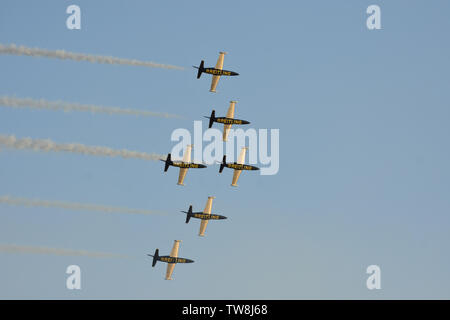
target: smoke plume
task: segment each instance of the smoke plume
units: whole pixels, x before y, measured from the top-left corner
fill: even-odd
[[[124,149],[120,150],[112,149],[108,147],[98,146],[87,146],[82,144],[76,143],[60,144],[48,139],[17,138],[13,135],[8,136],[6,135],[0,135],[0,146],[18,149],[30,149],[35,151],[52,152],[66,152],[98,156],[133,158],[154,161],[161,159],[164,159],[164,155],[134,151]]]
[[[83,211],[92,211],[108,213],[116,213],[135,214],[146,215],[165,214],[164,212],[160,211],[139,209],[135,209],[122,207],[114,207],[102,205],[89,204],[70,202],[56,201],[52,201],[36,199],[32,199],[17,197],[12,197],[8,195],[2,195],[0,198],[0,203],[4,204],[13,205],[18,205],[30,207],[38,207],[57,208],[70,210]]]
[[[41,247],[27,246],[21,246],[13,244],[0,244],[0,253],[10,253],[33,254],[41,254],[63,256],[82,256],[98,258],[127,258],[127,256],[117,254],[97,252],[92,252],[84,250],[76,250],[56,248]]]
[[[148,61],[144,61],[106,56],[94,55],[79,53],[67,52],[63,50],[51,50],[36,48],[31,48],[23,46],[17,46],[14,44],[6,45],[0,44],[0,54],[19,55],[23,55],[37,57],[43,57],[61,59],[65,60],[66,59],[76,61],[87,61],[92,63],[111,64],[138,66],[179,70],[183,70],[185,68],[177,66],[157,63]]]
[[[4,96],[0,96],[0,106],[6,107],[19,108],[41,109],[57,111],[63,111],[67,112],[74,111],[110,114],[128,115],[150,117],[176,118],[180,118],[180,116],[167,113],[164,113],[148,111],[132,109],[124,109],[116,107],[110,107],[87,104],[88,105],[59,101],[49,101],[42,99],[37,100],[28,98],[20,98]]]

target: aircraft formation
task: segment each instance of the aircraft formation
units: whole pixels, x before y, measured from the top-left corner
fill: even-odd
[[[181,161],[172,160],[170,152],[165,159],[161,159],[164,163],[164,172],[167,172],[170,166],[176,167],[180,168],[177,184],[184,186],[184,182],[188,169],[193,168],[206,168],[206,165],[192,162],[191,157],[193,145],[187,145]],[[209,195],[204,210],[200,212],[194,212],[192,204],[187,211],[180,211],[186,214],[186,224],[188,224],[191,218],[200,219],[200,223],[199,236],[204,237],[206,228],[210,220],[224,220],[228,217],[211,212],[214,197]],[[220,52],[215,68],[204,67],[204,60],[201,61],[199,67],[193,66],[198,70],[197,75],[197,79],[201,78],[202,73],[211,74],[212,78],[209,92],[215,92],[221,76],[236,76],[240,74],[233,71],[223,70],[224,58],[226,52]],[[172,276],[176,263],[191,263],[195,261],[185,258],[179,258],[178,255],[181,240],[175,240],[171,251],[168,256],[160,256],[158,248],[153,255],[147,254],[153,258],[152,267],[159,261],[167,263],[165,280],[173,280]],[[209,121],[209,129],[215,123],[219,123],[223,124],[223,135],[222,139],[225,143],[232,125],[241,125],[250,124],[248,120],[234,119],[236,101],[231,101],[225,117],[216,117],[214,109],[209,117],[205,116]],[[237,187],[237,183],[242,171],[249,171],[260,170],[255,166],[245,164],[245,158],[248,147],[243,147],[240,152],[237,162],[227,162],[225,154],[223,160],[220,164],[219,173],[226,167],[234,170],[231,186]]]
[[[187,173],[189,169],[198,169],[207,167],[205,164],[192,162],[191,156],[193,146],[189,145],[185,148],[182,160],[173,160],[170,152],[165,159],[160,159],[164,164],[163,172],[167,172],[170,166],[179,167],[179,174],[177,184],[183,186]],[[200,223],[199,236],[204,237],[209,220],[224,220],[228,217],[212,212],[212,205],[215,197],[209,196],[203,211],[193,211],[193,206],[190,205],[188,211],[182,211],[186,216],[186,225],[193,219],[199,219]],[[232,100],[225,116],[217,116],[213,109],[209,117],[205,116],[209,121],[208,127],[211,128],[214,123],[223,124],[223,134],[222,138],[223,142],[227,141],[230,129],[234,125],[243,125],[250,124],[249,121],[235,118],[235,107],[237,102]],[[116,112],[121,113],[125,112],[114,108],[108,108],[96,106],[86,106],[75,104],[66,104],[62,107],[42,100],[38,102],[29,99],[25,101],[16,99],[9,104],[30,105],[34,108],[66,109],[96,112]],[[240,75],[236,72],[223,69],[224,59],[226,52],[220,52],[215,67],[205,67],[202,59],[199,66],[194,68],[198,69],[197,76],[198,80],[203,73],[213,75],[209,92],[216,92],[219,81],[222,76],[236,76]],[[175,240],[171,251],[169,255],[159,255],[159,249],[156,249],[153,255],[147,254],[153,258],[152,267],[155,267],[158,261],[168,263],[167,267],[165,279],[172,280],[172,276],[176,263],[193,263],[193,259],[182,258],[178,257],[178,253],[181,240]],[[222,173],[224,168],[229,168],[234,170],[231,186],[236,187],[242,171],[250,171],[259,170],[259,168],[251,165],[245,164],[245,158],[248,147],[243,147],[236,162],[227,162],[225,155],[220,165],[219,173]],[[78,151],[84,153],[94,154],[98,155],[98,148],[90,148],[82,145],[78,145]],[[65,145],[48,144],[46,140],[45,149],[68,151]],[[36,53],[45,53],[49,56],[58,58],[60,53],[40,50]],[[172,68],[175,66],[157,65],[149,63],[144,65],[153,67]],[[150,115],[141,112],[130,110],[125,111],[134,114],[141,114]],[[20,53],[15,47],[10,47],[12,51]],[[103,61],[103,57],[96,57],[97,61]],[[38,140],[38,145],[42,148],[43,142]],[[133,64],[133,61],[128,61],[127,64]],[[121,150],[121,152],[127,152],[127,150]],[[117,62],[124,61],[119,59]],[[72,56],[70,53],[68,57]]]
[[[155,115],[152,113],[144,113],[134,110],[118,110],[118,108],[110,108],[98,106],[73,104],[66,104],[62,106],[58,103],[51,103],[41,100],[37,102],[30,99],[14,99],[2,98],[7,100],[8,105],[26,105],[33,108],[57,110],[62,108],[71,110],[112,113],[111,112],[136,114],[143,115]],[[168,171],[170,166],[176,167],[180,168],[177,184],[183,186],[186,175],[189,169],[199,169],[207,167],[204,163],[193,163],[191,157],[193,145],[188,145],[184,151],[182,160],[173,160],[170,152],[165,159],[160,159],[164,164],[164,172]],[[201,238],[205,236],[206,229],[210,220],[224,220],[228,217],[216,213],[212,213],[212,204],[215,197],[209,196],[203,211],[193,211],[193,206],[190,205],[188,211],[182,211],[186,216],[186,225],[192,219],[200,219],[200,229],[198,234]],[[250,124],[250,121],[239,119],[234,118],[236,101],[232,100],[225,116],[216,116],[216,111],[212,109],[211,116],[204,116],[209,120],[208,127],[211,128],[215,122],[223,125],[223,134],[222,138],[223,142],[227,141],[230,130],[233,125],[243,125]],[[212,75],[210,92],[215,92],[221,76],[238,76],[239,73],[223,69],[224,60],[226,52],[219,52],[219,57],[215,67],[205,67],[205,63],[202,59],[198,67],[194,66],[197,70],[197,79],[199,79],[203,73]],[[147,255],[153,258],[152,267],[155,267],[158,261],[168,263],[165,279],[172,280],[172,274],[177,263],[193,263],[195,260],[178,257],[181,240],[175,240],[171,251],[169,255],[159,255],[159,249],[156,249],[153,255],[149,254]],[[221,174],[224,168],[229,168],[234,170],[231,186],[236,187],[242,171],[250,171],[259,170],[259,168],[251,165],[245,164],[245,158],[248,147],[243,147],[236,162],[227,162],[225,155],[220,165],[219,172]],[[29,49],[38,55],[46,54],[44,56],[61,58],[60,52],[53,52],[46,50],[33,51],[35,49]],[[78,152],[93,154],[98,155],[98,148],[90,148],[82,145],[78,145]],[[48,144],[46,140],[45,150],[50,149],[53,151],[67,151],[65,145]],[[141,62],[140,65],[173,69],[180,67]],[[135,64],[134,60],[115,59],[116,63]],[[13,46],[7,51],[20,54],[22,49],[18,49]],[[94,58],[97,62],[105,61],[101,56]],[[65,58],[73,57],[73,54],[69,53]],[[42,149],[42,141],[38,141],[40,145]],[[120,152],[127,152],[127,150],[121,150]],[[102,156],[107,153],[101,153]]]

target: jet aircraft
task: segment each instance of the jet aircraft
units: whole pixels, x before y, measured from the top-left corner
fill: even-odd
[[[204,65],[204,60],[202,60],[199,66],[200,67],[192,66],[197,69],[198,69],[197,78],[198,79],[200,78],[202,73],[212,74],[213,75],[210,89],[210,92],[216,92],[216,88],[218,83],[221,76],[235,76],[240,75],[237,73],[232,71],[224,70],[223,69],[224,57],[226,53],[227,52],[219,52],[219,57],[217,61],[216,65],[213,69],[213,67],[205,68]]]
[[[203,211],[204,212],[193,212],[193,208],[191,204],[187,212],[186,211],[182,211],[182,212],[187,214],[186,217],[186,223],[189,223],[190,219],[193,218],[201,219],[199,234],[199,236],[203,236],[205,235],[205,231],[208,224],[209,220],[218,220],[227,219],[227,217],[221,215],[215,214],[211,214],[212,205],[213,199],[216,197],[210,196],[207,201],[206,205]]]
[[[159,159],[164,162],[165,162],[164,172],[167,172],[169,166],[179,167],[180,169],[178,181],[177,185],[184,185],[184,180],[187,172],[189,168],[206,168],[206,165],[194,163],[191,162],[191,155],[192,145],[187,145],[186,149],[183,156],[183,160],[181,161],[175,161],[171,159],[171,154],[169,153],[166,159],[167,160]]]
[[[234,169],[234,172],[231,186],[237,186],[237,182],[239,178],[242,171],[243,170],[259,170],[259,168],[251,165],[248,165],[244,164],[245,160],[246,151],[249,147],[243,147],[240,154],[237,162],[229,163],[226,162],[226,155],[224,155],[222,163],[220,165],[219,173],[222,173],[224,167]]]
[[[154,255],[147,254],[152,257],[153,257],[152,267],[155,267],[157,261],[165,262],[168,263],[166,273],[165,280],[173,280],[172,275],[175,265],[175,264],[180,263],[193,263],[194,261],[190,259],[183,258],[179,258],[178,255],[179,248],[181,241],[182,240],[175,240],[174,243],[173,247],[169,256],[159,256],[159,249],[156,249]]]
[[[212,110],[211,116],[210,117],[204,116],[204,117],[209,119],[209,128],[211,128],[214,122],[220,123],[224,123],[223,136],[223,141],[227,141],[228,134],[230,129],[233,124],[237,125],[241,125],[248,124],[251,122],[245,120],[237,119],[234,118],[235,107],[236,101],[230,101],[230,105],[227,112],[226,117],[216,117],[215,114],[215,110]]]

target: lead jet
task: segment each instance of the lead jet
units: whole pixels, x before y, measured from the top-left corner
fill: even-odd
[[[190,219],[193,218],[201,219],[199,234],[199,236],[203,236],[205,235],[205,231],[208,224],[209,220],[218,220],[227,219],[227,217],[221,215],[215,214],[211,214],[212,205],[213,199],[216,197],[210,196],[207,201],[206,205],[203,211],[204,212],[193,212],[193,209],[191,204],[187,212],[186,211],[182,211],[182,212],[187,214],[186,219],[186,223],[189,223]]]
[[[165,280],[173,280],[172,275],[175,265],[175,264],[180,263],[193,263],[194,261],[190,259],[183,258],[179,258],[178,255],[179,248],[181,241],[182,240],[175,240],[174,243],[173,247],[169,256],[159,256],[159,249],[156,249],[154,255],[147,254],[152,257],[153,257],[152,267],[155,267],[157,261],[165,262],[168,263],[166,273]]]
[[[227,141],[228,134],[230,129],[233,124],[237,125],[241,125],[248,124],[251,122],[245,120],[237,119],[234,118],[235,107],[236,101],[230,101],[230,105],[227,112],[226,117],[216,117],[215,114],[215,110],[213,110],[210,117],[204,116],[204,117],[209,119],[209,128],[211,128],[214,122],[221,123],[225,124],[224,125],[223,134],[223,141]]]
[[[222,173],[224,167],[234,169],[234,172],[231,186],[237,186],[237,182],[239,178],[242,171],[243,170],[259,170],[259,168],[251,165],[248,165],[244,164],[245,160],[246,151],[249,147],[243,147],[240,154],[237,162],[230,163],[226,163],[226,155],[224,155],[223,160],[223,161],[220,166],[219,173]]]
[[[224,56],[227,52],[219,52],[219,57],[218,59],[215,67],[205,68],[204,65],[204,60],[202,60],[199,67],[193,66],[194,68],[198,69],[197,78],[198,79],[200,78],[202,73],[212,74],[213,75],[211,85],[210,92],[216,92],[216,88],[218,83],[221,76],[235,76],[240,75],[237,73],[232,71],[224,70],[223,71]]]
[[[181,161],[173,161],[171,158],[171,154],[169,153],[166,159],[167,160],[159,159],[164,162],[165,162],[164,172],[167,172],[169,166],[179,167],[180,169],[179,176],[177,184],[180,185],[184,185],[184,180],[187,172],[189,168],[206,168],[206,165],[194,163],[191,162],[191,153],[192,145],[187,145],[186,149],[183,156],[183,160]]]

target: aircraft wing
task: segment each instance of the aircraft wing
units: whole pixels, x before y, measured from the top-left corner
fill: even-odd
[[[201,221],[199,233],[199,236],[203,236],[205,235],[205,231],[208,224],[208,221],[210,220],[204,220],[202,219]]]
[[[172,276],[171,278],[175,265],[175,263],[168,263],[166,271],[166,275],[165,280],[173,280]]]
[[[173,247],[170,254],[170,257],[178,257],[178,252],[181,240],[175,240],[174,243]]]
[[[239,170],[235,169],[234,172],[233,176],[232,183],[231,185],[233,186],[237,186],[237,182],[239,178],[242,171],[243,170]]]
[[[248,149],[247,147],[243,147],[241,150],[241,152],[238,159],[237,163],[240,164],[244,164],[245,160],[246,150]]]
[[[206,205],[203,211],[203,213],[207,214],[211,214],[213,198],[214,199],[216,197],[209,196]],[[208,224],[209,220],[204,220],[202,219],[201,221],[199,233],[199,236],[204,236],[206,228]]]
[[[227,112],[226,117],[229,118],[234,118],[235,108],[236,101],[230,101],[230,105]]]
[[[230,101],[230,105],[226,115],[227,118],[234,118],[235,106],[236,101]],[[227,141],[229,130],[231,129],[232,125],[230,124],[224,124],[223,135],[223,141]]]
[[[219,52],[219,56],[216,64],[215,69],[219,69],[222,70],[223,68],[224,58],[224,54],[225,56],[226,52]]]
[[[187,145],[183,156],[183,160],[182,161],[186,163],[190,163],[191,161],[191,155],[192,145]],[[188,168],[180,168],[179,176],[177,185],[184,185],[184,180],[188,170]]]
[[[216,88],[220,78],[220,76],[216,75],[215,74],[212,78],[212,79],[211,85],[210,92],[216,92]]]
[[[206,205],[203,211],[203,213],[207,214],[211,214],[212,205],[213,199],[216,197],[209,196]]]
[[[231,130],[232,125],[230,124],[224,124],[223,133],[223,141],[227,141],[228,136],[229,132],[230,128]]]
[[[183,156],[183,162],[190,163],[191,161],[191,155],[192,145],[187,145],[186,149]]]
[[[188,170],[188,168],[180,168],[179,176],[178,179],[178,183],[176,184],[180,185],[184,185],[184,180]]]
[[[170,257],[178,257],[178,253],[181,240],[175,240],[174,243],[172,250],[171,249]],[[175,263],[168,263],[166,271],[166,275],[165,279],[168,280],[172,280],[172,276],[171,278],[175,265]]]

